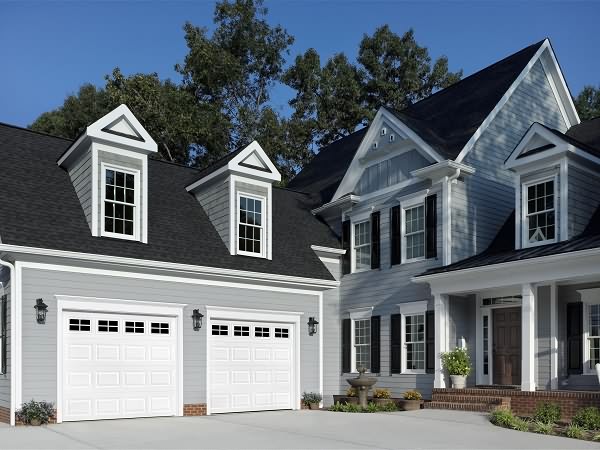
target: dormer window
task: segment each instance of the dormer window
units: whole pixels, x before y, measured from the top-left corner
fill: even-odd
[[[554,178],[527,184],[523,186],[524,197],[524,210],[523,234],[526,238],[525,246],[539,245],[556,241],[556,195],[555,190],[556,184]]]
[[[102,190],[103,194],[102,205],[103,223],[102,236],[137,239],[138,229],[137,217],[138,203],[139,193],[138,195],[137,181],[139,174],[135,171],[103,165],[103,183]]]
[[[264,257],[265,252],[264,237],[264,209],[265,199],[261,197],[250,196],[245,194],[239,194],[239,198],[238,203],[239,207],[238,222],[238,254],[250,256],[257,256]]]

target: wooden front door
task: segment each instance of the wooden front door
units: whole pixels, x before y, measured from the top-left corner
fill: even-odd
[[[521,382],[521,307],[515,308],[501,308],[493,310],[493,383],[503,385],[519,385]]]

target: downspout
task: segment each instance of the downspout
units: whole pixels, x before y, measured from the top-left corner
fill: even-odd
[[[452,231],[451,222],[451,184],[457,180],[461,172],[461,168],[456,168],[453,174],[446,177],[442,186],[443,202],[443,211],[444,219],[443,223],[444,233],[444,245],[443,264],[447,265],[451,263],[451,229]]]
[[[16,339],[14,339],[16,319],[15,316],[16,310],[15,306],[16,296],[16,272],[14,264],[4,260],[5,253],[0,256],[0,265],[9,268],[10,272],[10,304],[11,315],[10,319],[11,327],[11,335],[10,339],[11,349],[10,372],[10,383],[11,389],[10,393],[11,397],[10,402],[10,425],[15,426],[16,400],[16,378],[15,374],[16,360]]]

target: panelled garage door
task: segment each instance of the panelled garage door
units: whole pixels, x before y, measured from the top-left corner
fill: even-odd
[[[209,362],[209,389],[211,413],[218,413],[286,409],[293,409],[294,346],[293,326],[289,324],[266,323],[258,322],[219,321],[212,320],[210,329]]]
[[[177,410],[177,323],[175,318],[118,314],[90,313],[65,311],[63,315],[62,420],[67,421],[175,415]]]

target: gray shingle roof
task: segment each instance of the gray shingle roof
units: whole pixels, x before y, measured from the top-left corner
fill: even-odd
[[[311,249],[311,244],[339,248],[339,241],[330,229],[311,214],[308,195],[279,188],[273,188],[273,260],[230,255],[203,209],[192,194],[186,192],[185,187],[199,178],[199,170],[149,159],[149,223],[148,244],[103,237],[92,237],[82,209],[67,172],[55,163],[71,141],[15,127],[0,124],[0,208],[2,215],[0,222],[0,237],[3,244],[8,244],[142,259],[331,280],[332,276]]]

